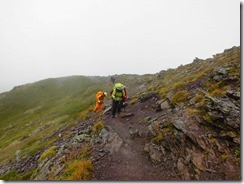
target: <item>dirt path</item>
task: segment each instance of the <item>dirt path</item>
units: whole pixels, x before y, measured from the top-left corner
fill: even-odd
[[[97,180],[168,180],[177,179],[174,175],[165,168],[157,164],[152,163],[149,159],[144,150],[144,147],[147,141],[147,125],[141,121],[148,116],[153,117],[156,115],[154,110],[150,109],[147,104],[143,104],[144,109],[139,106],[134,106],[127,109],[127,112],[133,112],[134,116],[123,118],[115,117],[117,118],[107,117],[105,119],[105,124],[110,126],[123,140],[123,144],[117,153],[107,155],[99,160],[95,165],[96,170],[94,173],[94,178]],[[133,134],[133,132],[139,132],[139,136],[138,133]]]

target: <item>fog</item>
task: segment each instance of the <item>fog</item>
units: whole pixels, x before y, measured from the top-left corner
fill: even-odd
[[[216,54],[234,46],[240,46],[240,1],[234,0],[125,0],[54,0],[1,0],[0,6],[0,93],[11,89],[15,86],[33,82],[47,78],[75,75],[95,76],[93,75],[105,76],[117,74],[151,74],[190,63],[197,57],[203,59],[209,58]]]

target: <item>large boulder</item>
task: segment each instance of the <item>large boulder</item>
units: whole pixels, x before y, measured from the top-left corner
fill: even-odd
[[[206,95],[206,99],[205,108],[207,112],[208,116],[210,116],[209,121],[209,123],[211,123],[215,126],[220,128],[224,130],[229,130],[227,129],[233,128],[238,131],[240,131],[240,120],[241,116],[240,111],[240,107],[236,106],[229,98],[215,98],[208,95]]]
[[[138,97],[138,101],[143,102],[147,101],[148,100],[153,98],[157,100],[159,97],[157,93],[158,92],[152,91],[148,92],[142,94]]]

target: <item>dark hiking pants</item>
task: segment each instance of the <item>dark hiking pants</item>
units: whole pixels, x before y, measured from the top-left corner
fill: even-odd
[[[123,102],[122,101],[118,101],[112,100],[112,116],[115,116],[117,110],[118,114],[120,114]]]

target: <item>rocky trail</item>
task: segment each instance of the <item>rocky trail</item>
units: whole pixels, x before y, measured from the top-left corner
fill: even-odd
[[[52,145],[57,146],[57,154],[53,157],[47,158],[41,162],[37,161],[44,150],[42,150],[33,156],[23,161],[1,166],[2,171],[6,171],[10,168],[21,172],[26,173],[36,168],[37,173],[32,176],[31,180],[52,180],[62,175],[67,163],[65,159],[75,154],[79,154],[87,147],[91,148],[88,153],[88,158],[91,159],[93,167],[90,180],[97,181],[173,181],[183,180],[185,181],[192,180],[240,180],[240,165],[239,161],[238,150],[241,140],[232,133],[218,132],[213,131],[211,127],[205,126],[197,116],[188,115],[184,113],[186,107],[182,105],[172,109],[166,100],[161,100],[153,93],[149,93],[132,106],[131,104],[121,113],[120,117],[112,118],[111,113],[105,114],[102,121],[105,125],[99,130],[98,134],[94,134],[93,128],[99,121],[95,120],[94,116],[86,121],[77,121],[76,127],[66,128],[60,131],[56,132],[51,136],[56,137],[60,135],[71,135],[66,138],[62,136]],[[226,106],[225,102],[220,101],[215,106]]]
[[[240,142],[239,138],[230,133],[225,133],[219,134],[208,127],[204,126],[201,121],[197,117],[184,113],[187,106],[180,105],[173,109],[166,100],[160,100],[155,93],[148,93],[144,96],[139,98],[138,102],[127,106],[124,112],[121,113],[120,117],[112,118],[111,113],[105,114],[102,121],[104,125],[96,135],[93,129],[99,122],[93,117],[85,121],[78,121],[77,126],[53,134],[53,136],[64,135],[72,133],[69,138],[60,137],[54,144],[58,147],[57,154],[50,159],[46,159],[38,163],[38,159],[41,153],[38,153],[29,159],[11,167],[23,172],[27,172],[36,166],[38,173],[31,179],[36,180],[48,180],[63,173],[66,163],[62,158],[66,158],[75,153],[81,153],[84,147],[91,147],[88,156],[92,161],[93,167],[90,179],[94,181],[161,181],[165,180],[169,181],[188,180],[217,180],[221,179],[230,180],[239,180],[240,174],[238,156],[238,146]],[[217,102],[223,106],[227,106],[222,102]]]
[[[174,108],[170,105],[168,101],[171,97],[170,93],[165,100],[161,100],[153,91],[141,96],[140,95],[138,102],[127,107],[122,117],[113,118],[108,115],[104,117],[104,123],[109,127],[107,131],[117,136],[110,136],[106,133],[101,132],[101,141],[97,141],[96,146],[100,145],[94,155],[99,155],[99,151],[102,156],[94,162],[96,170],[93,172],[95,180],[168,180],[214,180],[219,179],[234,180],[238,180],[240,175],[238,154],[240,139],[233,132],[221,131],[219,133],[219,128],[210,124],[206,125],[203,120],[199,118],[199,116],[186,113],[189,106],[181,104]],[[206,95],[206,97],[211,102],[213,111],[218,110],[220,114],[224,111],[233,111],[226,116],[231,119],[233,115],[239,114],[231,100],[219,101]],[[218,107],[234,107],[227,109],[221,109]]]
[[[121,117],[112,118],[109,114],[104,120],[106,125],[110,126],[113,131],[121,138],[123,142],[121,146],[117,151],[110,155],[105,156],[97,161],[95,164],[96,171],[94,173],[94,177],[98,180],[158,180],[179,179],[174,173],[167,168],[160,167],[160,164],[156,164],[151,161],[146,153],[145,154],[144,148],[147,141],[147,135],[148,131],[146,123],[140,122],[140,120],[152,115],[156,116],[155,111],[148,106],[151,102],[147,102],[147,104],[139,105],[141,104],[131,107],[127,107],[125,111],[121,113]]]

